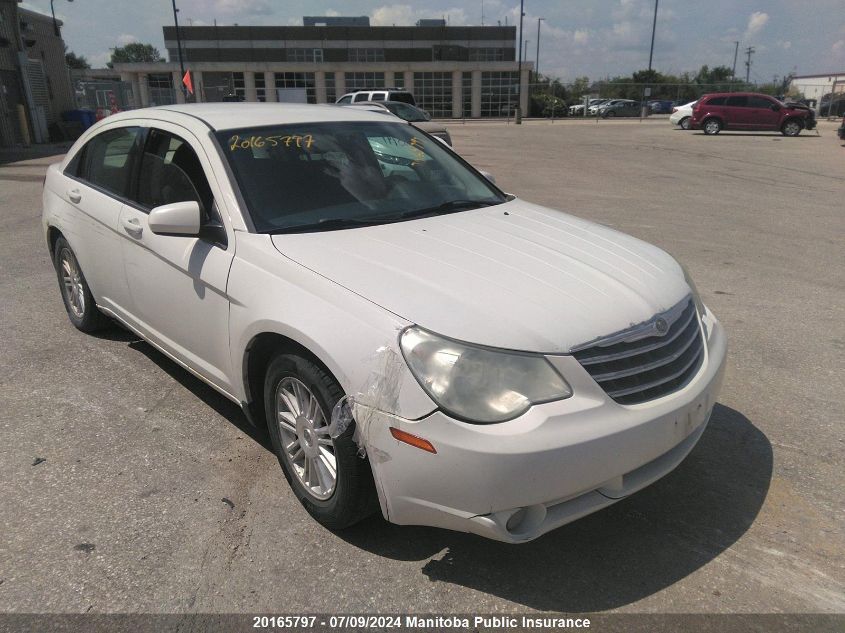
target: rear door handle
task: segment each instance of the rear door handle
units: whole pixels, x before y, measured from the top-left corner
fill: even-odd
[[[80,203],[82,196],[78,189],[72,189],[67,191],[67,195],[71,202],[76,203]]]
[[[128,218],[123,220],[122,224],[124,229],[127,233],[133,237],[138,238],[142,235],[143,229],[138,220],[134,218]]]

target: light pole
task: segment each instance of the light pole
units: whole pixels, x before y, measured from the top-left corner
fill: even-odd
[[[187,101],[187,90],[184,84],[184,79],[185,71],[182,53],[181,39],[178,20],[178,11],[175,0],[172,0],[173,11],[177,42],[177,51],[180,68],[180,88]]]
[[[50,2],[53,24],[54,28],[54,32],[57,37],[61,37],[60,31],[55,14],[54,5],[54,0],[51,0]],[[73,0],[68,0],[68,2],[73,2]]]
[[[520,16],[519,39],[519,48],[518,53],[519,57],[518,64],[517,93],[517,102],[515,110],[515,124],[521,124],[521,99],[522,91],[521,80],[522,74],[523,44],[522,46],[523,32],[524,4],[524,0],[520,0]]]
[[[648,77],[651,78],[654,44],[655,40],[656,24],[659,0],[655,0],[655,5],[653,21],[653,25],[648,66]],[[641,118],[646,116],[648,111],[648,107],[645,101],[645,93],[646,89],[644,85],[643,90],[643,96],[641,104]]]
[[[536,48],[535,71],[535,82],[539,82],[539,61],[540,39],[540,28],[541,22],[546,19],[540,16],[537,21],[537,35]]]

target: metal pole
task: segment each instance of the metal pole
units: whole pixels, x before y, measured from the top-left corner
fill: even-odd
[[[655,4],[653,20],[653,25],[648,66],[649,76],[652,69],[653,54],[655,38],[658,7],[659,0],[655,0]],[[645,85],[642,92],[641,107],[641,119],[647,115],[647,106],[645,102]]]
[[[53,23],[54,29],[54,33],[56,37],[60,37],[60,32],[56,18],[54,8],[54,0],[51,0],[50,4]]]
[[[732,79],[735,79],[735,73],[737,60],[738,52],[738,46],[740,42],[739,41],[735,41],[735,53],[734,57],[732,75]]]
[[[523,29],[524,7],[524,0],[520,0],[520,19],[519,36],[518,67],[517,90],[517,102],[515,110],[516,115],[515,120],[515,124],[521,124],[521,86],[521,77],[523,53],[523,47],[522,43],[523,39]]]
[[[755,50],[753,47],[749,46],[746,50],[747,57],[747,61],[745,62],[746,68],[746,85],[749,84],[750,78],[751,57]]]
[[[182,53],[181,39],[178,20],[178,11],[175,0],[172,0],[173,11],[177,42],[177,50],[181,73],[180,78],[180,87],[187,100],[187,90],[182,80],[184,78],[185,72]]]
[[[535,82],[539,82],[539,61],[540,39],[540,27],[541,21],[545,20],[545,18],[539,17],[537,23],[537,34],[536,49],[535,72]]]

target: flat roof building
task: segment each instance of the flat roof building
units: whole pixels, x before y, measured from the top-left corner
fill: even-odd
[[[441,20],[430,26],[369,26],[367,18],[304,17],[305,26],[191,26],[179,28],[184,66],[191,71],[195,93],[188,101],[220,101],[232,93],[248,101],[277,101],[285,98],[290,89],[301,89],[309,103],[334,102],[339,96],[356,89],[394,87],[411,91],[419,105],[436,117],[467,117],[502,116],[512,113],[516,103],[518,82],[522,82],[522,110],[527,107],[529,73],[534,65],[524,62],[520,79],[516,59],[516,28],[512,26],[445,26]],[[170,62],[115,64],[114,70],[133,85],[139,106],[183,102],[175,26],[162,27]]]

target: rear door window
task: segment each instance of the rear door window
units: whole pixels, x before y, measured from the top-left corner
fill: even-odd
[[[727,98],[726,105],[729,107],[748,107],[748,97],[744,96],[731,96]]]
[[[66,172],[103,190],[121,197],[128,197],[131,177],[140,149],[140,140],[142,136],[142,127],[124,127],[106,130],[91,139],[74,159],[70,163]]]
[[[372,94],[372,101],[382,101],[386,100],[386,93],[382,92],[376,92]]]
[[[758,96],[752,96],[748,98],[748,107],[755,108],[771,108],[774,102],[764,97]]]
[[[724,106],[727,98],[725,97],[714,97],[706,101],[706,105],[711,106]]]

